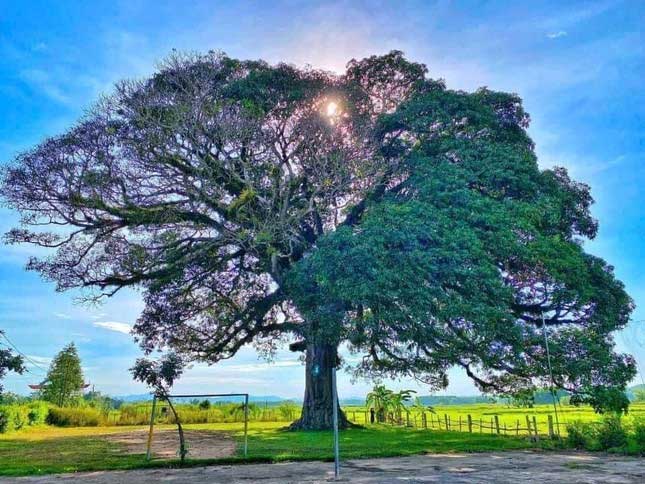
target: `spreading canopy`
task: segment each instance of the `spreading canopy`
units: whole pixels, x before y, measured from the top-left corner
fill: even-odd
[[[459,365],[485,390],[506,392],[547,378],[542,322],[548,327],[556,383],[595,403],[603,392],[617,393],[635,372],[631,359],[614,353],[611,332],[625,326],[633,305],[605,262],[584,252],[580,239],[594,237],[598,226],[589,214],[589,187],[573,182],[562,169],[540,171],[527,133],[528,118],[516,96],[484,89],[471,94],[447,90],[443,83],[425,78],[425,66],[406,61],[400,52],[350,62],[344,76],[252,61],[240,61],[218,54],[173,57],[149,80],[122,83],[72,130],[19,156],[5,171],[1,191],[9,206],[22,213],[22,226],[7,235],[9,243],[27,242],[56,249],[50,257],[30,260],[28,267],[56,282],[58,289],[97,289],[90,297],[108,296],[125,287],[142,288],[146,308],[133,329],[145,351],[168,347],[189,358],[213,362],[233,356],[244,344],[259,343],[270,349],[284,334],[303,342],[348,343],[364,357],[357,370],[362,373],[421,376],[432,385],[444,386],[447,367]]]

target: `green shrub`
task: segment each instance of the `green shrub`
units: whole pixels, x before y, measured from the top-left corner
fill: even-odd
[[[593,427],[590,423],[578,420],[567,424],[566,426],[567,432],[567,444],[572,447],[578,449],[589,449],[592,447],[595,433]]]
[[[601,424],[596,431],[596,436],[600,449],[605,450],[625,447],[627,443],[627,432],[622,425],[620,417],[616,416],[608,416],[603,419]]]
[[[19,430],[29,423],[28,414],[28,406],[16,404],[14,405],[6,405],[0,406],[0,433],[2,433]]]
[[[3,433],[7,432],[7,431],[9,427],[9,417],[5,409],[1,408],[0,409],[0,434]]]
[[[639,452],[641,453],[645,453],[645,417],[638,418],[634,418],[633,425],[633,437]]]
[[[150,420],[151,406],[147,405],[126,404],[120,407],[118,416],[118,420],[116,420],[117,425],[146,425]]]
[[[47,402],[40,401],[36,401],[29,404],[27,416],[29,425],[41,425],[45,423],[48,413],[50,406]]]
[[[277,408],[279,413],[282,418],[287,421],[291,421],[297,419],[300,415],[300,407],[292,401],[285,401],[280,404]]]
[[[67,427],[97,426],[103,424],[103,416],[98,410],[88,407],[84,408],[78,407],[67,407],[65,408],[51,407],[46,418],[46,423],[51,425]]]

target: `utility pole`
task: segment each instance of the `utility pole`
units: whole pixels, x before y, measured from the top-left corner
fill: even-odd
[[[551,360],[548,342],[545,319],[543,311],[541,312],[543,333],[547,355],[548,369],[549,369],[551,384],[551,391],[554,410],[555,414],[556,428],[556,432],[559,437],[560,434],[560,429],[559,422],[558,411],[556,403],[556,396],[555,383],[552,369]]]
[[[333,418],[334,446],[334,475],[337,480],[339,476],[340,465],[339,460],[339,440],[338,417],[338,403],[337,394],[336,371],[336,364],[334,364],[332,368],[331,382],[332,384]]]

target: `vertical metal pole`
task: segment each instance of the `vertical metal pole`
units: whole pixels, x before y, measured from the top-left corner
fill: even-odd
[[[336,373],[336,369],[335,364],[332,369],[332,390],[333,412],[333,420],[334,442],[334,457],[335,461],[334,472],[335,478],[339,478],[339,442],[338,419],[338,405],[337,394]]]
[[[156,394],[153,398],[150,422],[149,431],[147,442],[146,460],[149,461],[151,458],[151,448],[153,433],[153,429],[155,416],[156,402]]]
[[[556,403],[556,398],[557,394],[555,388],[555,383],[552,369],[550,352],[548,342],[545,320],[543,311],[541,312],[543,333],[547,355],[547,359],[551,382],[551,392],[553,404],[555,415],[556,426],[556,430],[558,437],[560,434],[560,429],[558,411]]]
[[[249,398],[248,394],[245,394],[244,415],[244,457],[246,458],[247,457],[248,449],[248,414]]]

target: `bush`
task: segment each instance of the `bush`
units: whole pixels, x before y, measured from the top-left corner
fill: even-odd
[[[36,401],[29,404],[27,416],[29,425],[40,425],[45,424],[48,413],[50,406],[48,403],[41,401]]]
[[[7,431],[9,427],[9,419],[7,414],[3,408],[0,408],[0,434],[3,433],[7,432]]]
[[[566,440],[569,446],[578,449],[589,449],[592,447],[595,433],[593,427],[590,423],[584,422],[578,420],[574,422],[566,424],[567,434]]]
[[[290,421],[297,419],[300,415],[300,407],[295,403],[291,401],[285,401],[280,404],[277,408],[279,413],[283,420]]]
[[[600,449],[605,450],[624,447],[627,443],[627,431],[623,428],[620,417],[616,416],[609,416],[604,418],[597,430],[597,439]]]
[[[639,418],[634,418],[633,427],[633,436],[639,453],[645,453],[645,420],[644,416]]]
[[[5,405],[0,407],[0,433],[2,433],[19,430],[29,422],[28,415],[28,407],[21,405]]]
[[[67,427],[97,426],[103,424],[103,415],[97,410],[89,407],[83,408],[79,407],[73,408],[65,408],[51,407],[46,418],[46,423],[51,425]]]

